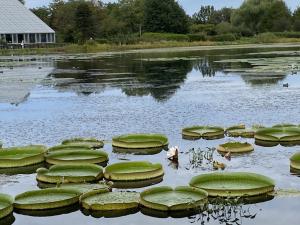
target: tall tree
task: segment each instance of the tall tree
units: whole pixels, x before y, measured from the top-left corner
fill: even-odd
[[[95,24],[93,18],[92,10],[90,8],[89,4],[85,2],[80,2],[75,11],[75,26],[77,33],[79,42],[83,42],[91,38],[94,38],[95,36],[96,31],[95,30]]]
[[[49,8],[44,6],[45,7],[40,7],[31,9],[32,12],[37,16],[44,22],[50,26],[51,26],[51,13]]]
[[[209,6],[201,6],[200,10],[197,13],[193,14],[192,18],[194,22],[194,23],[201,24],[206,24],[210,22],[211,18],[213,15],[215,11],[214,6],[213,6],[207,5]]]
[[[174,0],[145,0],[144,17],[144,27],[146,31],[151,32],[160,32],[181,33],[186,33],[188,30],[188,18],[185,12],[179,4]]]
[[[300,31],[300,7],[299,7],[294,11],[293,16],[293,30],[298,31]]]

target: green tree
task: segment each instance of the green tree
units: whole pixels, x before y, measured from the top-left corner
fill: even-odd
[[[226,8],[226,7],[219,10],[214,10],[211,16],[210,17],[210,23],[215,24],[226,23],[230,23],[231,21],[231,16],[234,10],[231,8]]]
[[[232,15],[232,22],[234,26],[238,27],[247,28],[251,30],[253,34],[271,31],[281,31],[288,30],[290,26],[291,20],[291,14],[284,1],[280,0],[245,0],[239,9],[235,10]]]
[[[44,6],[45,7],[40,7],[31,9],[32,12],[37,16],[44,22],[50,26],[51,26],[51,13],[49,8]]]
[[[158,32],[181,33],[188,33],[188,17],[185,12],[179,4],[174,0],[146,0],[144,10],[144,29],[149,32]]]
[[[194,23],[199,24],[205,24],[210,23],[211,19],[211,18],[215,12],[215,10],[213,6],[207,5],[209,6],[201,6],[200,10],[197,13],[193,14],[192,19]]]
[[[88,3],[84,2],[80,2],[75,11],[75,29],[76,27],[77,37],[78,41],[83,42],[84,42],[89,39],[95,37],[95,26],[91,9],[90,8]]]
[[[298,31],[300,31],[300,7],[298,7],[293,14],[293,30]]]
[[[20,3],[25,4],[25,0],[19,0],[19,2],[22,2]]]

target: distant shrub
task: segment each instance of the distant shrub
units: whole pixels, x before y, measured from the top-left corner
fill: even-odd
[[[238,36],[234,34],[223,34],[219,35],[211,36],[210,39],[212,41],[220,42],[231,41],[236,41],[238,38]]]
[[[300,32],[278,32],[274,33],[277,37],[288,38],[300,38]]]
[[[189,39],[188,35],[182,34],[164,33],[144,33],[142,36],[142,40],[147,42],[162,41],[189,41]]]
[[[260,34],[259,34],[255,36],[255,40],[260,43],[271,43],[276,42],[276,41],[278,38],[275,34],[271,33],[262,33]]]
[[[190,32],[195,34],[200,33],[206,33],[208,35],[215,35],[217,34],[216,30],[216,26],[213,24],[192,24],[190,27]]]
[[[234,28],[230,23],[226,22],[223,22],[217,25],[216,26],[216,30],[217,34],[220,34],[218,35],[223,34],[234,33]]]
[[[97,41],[94,40],[94,39],[90,39],[86,41],[85,44],[90,46],[94,46],[97,45]]]
[[[206,41],[207,39],[207,35],[204,33],[199,33],[197,34],[188,34],[189,40],[190,42],[201,41]]]
[[[140,41],[139,37],[135,34],[121,34],[120,32],[120,34],[113,36],[109,37],[108,39],[108,43],[116,44],[121,45],[134,44],[139,42]]]

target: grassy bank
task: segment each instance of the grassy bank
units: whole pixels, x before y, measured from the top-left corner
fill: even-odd
[[[101,44],[94,42],[81,45],[75,44],[67,44],[63,47],[45,48],[38,48],[16,49],[0,49],[0,55],[23,55],[46,54],[65,54],[88,53],[111,52],[118,51],[122,51],[142,49],[167,48],[202,46],[219,46],[236,45],[259,44],[289,43],[300,43],[300,38],[294,38],[280,37],[269,35],[260,35],[260,36],[248,38],[242,38],[237,40],[231,41],[214,41],[210,40],[202,41],[184,41],[164,40],[144,41],[133,44]]]

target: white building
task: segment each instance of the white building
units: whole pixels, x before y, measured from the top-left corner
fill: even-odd
[[[21,3],[17,0],[0,0],[0,39],[4,40],[8,43],[13,44],[19,44],[23,42],[25,44],[50,43],[55,43],[55,31],[52,29]]]

